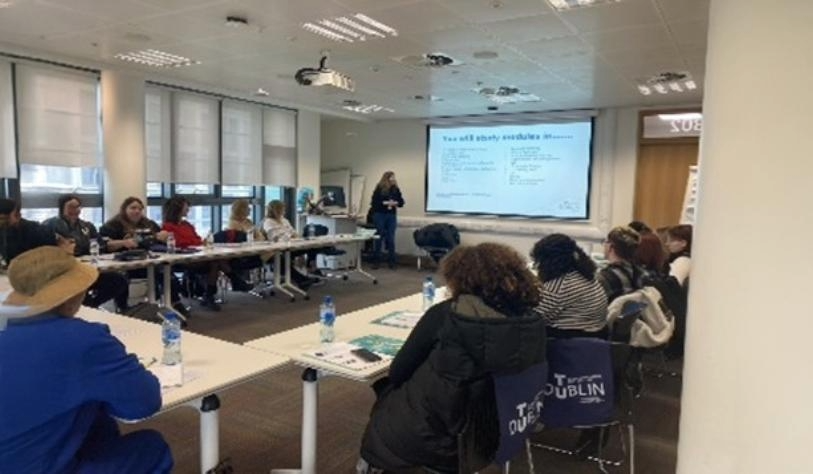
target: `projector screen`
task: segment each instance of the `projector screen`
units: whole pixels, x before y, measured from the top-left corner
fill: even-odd
[[[426,212],[434,212],[539,217],[562,219],[587,219],[588,213],[593,121],[586,119],[562,123],[550,123],[441,127],[429,126],[428,131],[426,178]]]

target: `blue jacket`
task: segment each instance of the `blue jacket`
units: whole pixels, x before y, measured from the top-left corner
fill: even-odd
[[[122,343],[111,335],[108,326],[79,319],[48,314],[29,318],[9,321],[8,327],[0,333],[0,473],[63,473],[72,471],[76,465],[76,456],[100,411],[120,419],[133,420],[145,418],[157,412],[161,406],[160,385],[156,377],[142,367],[135,356],[127,354]]]

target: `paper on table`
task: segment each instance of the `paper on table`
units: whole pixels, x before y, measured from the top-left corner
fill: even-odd
[[[364,348],[383,357],[394,357],[404,344],[403,340],[393,338],[379,335],[367,335],[351,340],[350,343],[355,346]]]
[[[371,323],[387,326],[408,329],[413,329],[422,317],[424,313],[411,311],[395,311],[373,321]]]
[[[331,364],[347,369],[360,371],[373,366],[378,365],[390,359],[391,357],[384,354],[377,354],[382,357],[382,361],[371,362],[365,361],[351,352],[360,346],[344,342],[336,342],[334,343],[324,344],[317,349],[304,352],[303,355]]]
[[[184,385],[201,378],[202,374],[196,371],[183,370],[182,367],[174,366],[159,365],[150,366],[148,370],[154,374],[159,380],[161,384],[161,393],[165,394]]]

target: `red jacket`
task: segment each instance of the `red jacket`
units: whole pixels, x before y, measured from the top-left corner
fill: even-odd
[[[195,246],[201,246],[203,243],[202,239],[197,233],[193,225],[186,221],[181,221],[179,224],[164,222],[162,226],[162,230],[173,233],[175,238],[176,246],[179,248],[183,248]]]

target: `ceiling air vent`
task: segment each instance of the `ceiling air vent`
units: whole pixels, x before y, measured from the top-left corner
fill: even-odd
[[[439,68],[462,65],[462,62],[446,54],[437,52],[420,55],[411,55],[395,58],[396,61],[408,66],[418,67]]]

